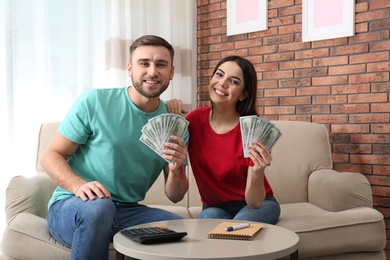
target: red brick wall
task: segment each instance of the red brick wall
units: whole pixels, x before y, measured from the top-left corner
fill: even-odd
[[[387,258],[390,259],[390,108],[389,98],[390,86],[389,80],[390,74],[390,0],[356,0],[356,36],[303,43],[301,40],[302,0],[270,0],[268,4],[268,30],[226,37],[226,0],[197,0],[198,74],[198,106],[209,106],[207,90],[209,78],[213,68],[220,58],[233,54],[244,56],[253,62],[258,72],[258,114],[269,119],[307,121],[325,124],[329,129],[332,146],[334,170],[360,172],[366,175],[372,186],[374,207],[385,216],[388,241],[386,248]]]

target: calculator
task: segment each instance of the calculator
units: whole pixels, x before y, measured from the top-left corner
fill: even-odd
[[[147,244],[160,243],[177,241],[181,239],[188,234],[185,232],[177,232],[164,226],[154,226],[156,227],[134,228],[128,228],[120,231],[122,234],[134,241],[143,244]]]

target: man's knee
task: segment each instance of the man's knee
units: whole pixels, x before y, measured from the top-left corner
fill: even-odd
[[[84,207],[80,207],[80,214],[86,218],[90,221],[109,221],[113,219],[115,215],[115,205],[113,201],[109,199],[105,198],[103,199],[96,198],[98,199],[86,201]]]

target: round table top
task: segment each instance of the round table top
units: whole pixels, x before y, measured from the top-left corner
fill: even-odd
[[[299,238],[297,234],[287,229],[277,226],[265,224],[252,241],[240,240],[214,239],[208,239],[207,234],[219,224],[231,220],[219,219],[185,219],[181,220],[175,220],[155,222],[134,226],[132,228],[160,226],[165,226],[177,232],[187,232],[187,236],[179,241],[157,244],[146,245],[135,242],[127,238],[119,232],[114,236],[113,243],[115,249],[124,255],[140,259],[148,260],[163,259],[211,259],[274,259],[283,257],[294,253],[298,248]]]

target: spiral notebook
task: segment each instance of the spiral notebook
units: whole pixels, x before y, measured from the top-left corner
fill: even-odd
[[[213,239],[221,239],[242,240],[253,240],[256,235],[264,225],[265,224],[257,223],[250,223],[250,226],[245,228],[231,231],[227,231],[224,229],[230,226],[242,224],[242,222],[222,222],[212,230],[208,233],[208,238]]]

